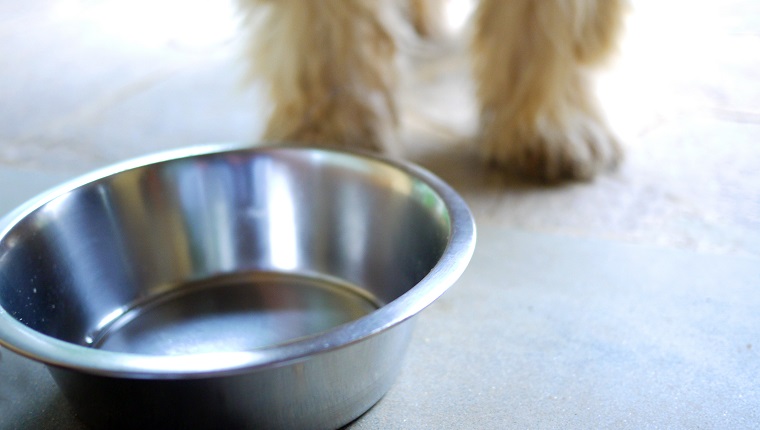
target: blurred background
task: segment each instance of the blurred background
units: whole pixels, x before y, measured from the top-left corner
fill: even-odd
[[[572,237],[586,237],[719,254],[760,256],[760,2],[749,0],[714,1],[702,0],[634,0],[620,53],[601,74],[598,88],[609,118],[625,145],[627,157],[620,169],[590,182],[548,186],[526,183],[485,168],[471,150],[475,113],[464,41],[446,43],[447,47],[417,50],[404,66],[407,75],[400,98],[406,156],[436,172],[464,194],[476,213],[477,223]],[[39,172],[64,178],[124,159],[160,150],[219,141],[256,142],[267,115],[267,101],[259,84],[246,82],[239,14],[229,0],[41,0],[21,1],[0,0],[0,171],[29,173]],[[471,8],[467,0],[450,0],[447,11],[453,29],[460,28]],[[2,187],[14,187],[7,178]]]

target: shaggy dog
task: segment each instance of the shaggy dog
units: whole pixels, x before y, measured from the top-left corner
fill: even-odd
[[[592,69],[608,57],[615,48],[623,19],[626,0],[480,0],[474,15],[475,27],[471,44],[473,72],[477,85],[480,121],[478,144],[485,159],[501,168],[550,181],[565,179],[587,179],[617,164],[621,156],[620,146],[604,120],[592,89]],[[255,75],[267,82],[274,107],[263,138],[272,141],[295,141],[382,150],[393,140],[398,121],[394,92],[398,73],[394,59],[398,47],[387,8],[403,6],[415,29],[422,35],[436,33],[437,0],[239,0],[246,11],[262,18],[250,24],[251,57]]]

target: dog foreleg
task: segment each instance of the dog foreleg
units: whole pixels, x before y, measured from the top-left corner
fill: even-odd
[[[267,83],[273,107],[263,138],[272,141],[304,142],[313,144],[358,147],[375,150],[385,150],[395,139],[397,116],[393,92],[396,86],[395,47],[393,40],[382,22],[380,8],[386,2],[374,0],[240,0],[249,15],[250,62],[253,75]]]
[[[486,157],[497,165],[546,180],[591,178],[599,171],[616,165],[621,157],[620,145],[604,120],[592,90],[590,69],[608,57],[614,49],[622,23],[625,0],[482,0],[476,15],[477,27],[473,44],[475,77],[478,81],[477,93],[481,111],[481,147]]]

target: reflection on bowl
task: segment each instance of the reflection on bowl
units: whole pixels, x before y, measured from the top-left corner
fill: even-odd
[[[0,343],[47,366],[82,420],[99,427],[195,427],[336,428],[360,416],[386,392],[396,375],[411,332],[411,318],[442,294],[464,270],[474,248],[474,222],[465,204],[451,188],[429,173],[410,164],[357,153],[294,147],[246,149],[222,145],[163,153],[117,165],[67,183],[31,201],[0,221]]]

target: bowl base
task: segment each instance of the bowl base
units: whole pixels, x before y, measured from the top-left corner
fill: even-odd
[[[112,351],[151,355],[178,355],[213,352],[246,351],[279,345],[322,332],[359,318],[379,308],[382,304],[364,290],[336,279],[306,275],[272,272],[252,272],[216,277],[206,280],[177,286],[165,293],[132,307],[114,318],[102,329],[88,338],[86,343],[95,348]]]

